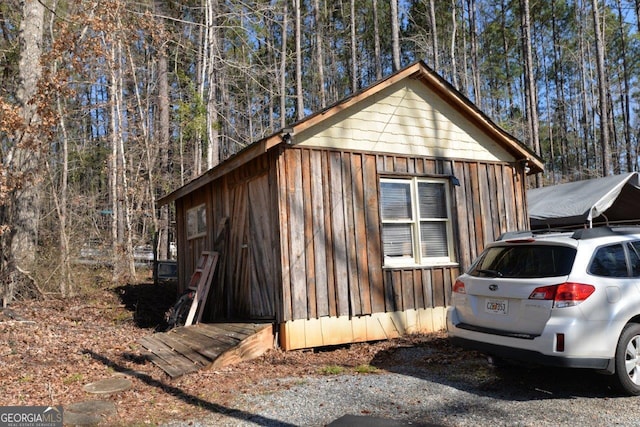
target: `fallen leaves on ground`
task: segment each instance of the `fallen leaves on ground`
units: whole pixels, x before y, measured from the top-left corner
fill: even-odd
[[[0,314],[0,406],[29,405],[69,405],[98,398],[114,402],[118,416],[105,421],[105,425],[158,424],[165,421],[199,418],[210,412],[224,412],[233,410],[233,403],[237,394],[263,392],[291,386],[289,382],[276,380],[290,377],[323,375],[323,368],[330,366],[343,366],[346,372],[357,374],[362,371],[362,366],[373,365],[376,372],[407,362],[397,360],[394,349],[410,346],[440,347],[450,345],[442,335],[414,335],[388,341],[347,345],[328,348],[285,352],[275,348],[255,360],[216,370],[205,370],[172,380],[161,370],[147,360],[145,350],[136,342],[139,338],[151,334],[176,294],[172,289],[147,283],[112,289],[106,289],[76,298],[16,302]],[[89,395],[83,388],[86,384],[120,375],[129,378],[134,385],[130,390],[106,396]],[[414,360],[407,363],[438,363],[430,351],[423,360]],[[449,347],[450,357],[456,357]]]

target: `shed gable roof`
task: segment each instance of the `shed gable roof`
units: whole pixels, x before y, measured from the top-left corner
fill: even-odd
[[[541,172],[543,168],[542,160],[532,151],[496,124],[463,95],[426,65],[423,61],[419,61],[323,110],[313,114],[290,126],[286,133],[293,135],[303,135],[310,132],[316,126],[338,117],[353,106],[366,100],[375,102],[392,86],[406,79],[412,79],[420,82],[437,97],[437,101],[450,107],[450,111],[459,113],[465,120],[466,124],[473,126],[485,137],[484,141],[490,141],[489,151],[496,149],[507,153],[517,160],[528,160],[531,173]],[[285,130],[281,130],[252,144],[237,154],[221,163],[180,188],[159,199],[159,204],[166,204],[176,200],[237,168],[278,145],[284,143]],[[500,153],[494,153],[498,158]]]

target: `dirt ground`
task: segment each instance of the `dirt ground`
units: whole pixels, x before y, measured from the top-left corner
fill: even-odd
[[[173,286],[141,283],[132,285],[96,290],[82,297],[68,299],[44,298],[37,300],[16,302],[0,313],[0,406],[33,405],[67,406],[81,402],[103,400],[114,403],[117,413],[104,420],[103,425],[153,425],[172,420],[184,420],[197,418],[211,412],[231,410],[234,396],[246,392],[269,392],[268,388],[287,387],[288,382],[271,381],[264,385],[261,380],[312,375],[327,375],[337,372],[368,372],[394,365],[394,349],[409,346],[428,346],[444,350],[414,363],[444,365],[463,355],[461,351],[451,347],[442,335],[417,335],[395,340],[318,349],[285,352],[275,349],[255,360],[217,370],[207,370],[172,380],[146,358],[145,351],[137,342],[140,337],[150,334],[162,323],[163,314],[176,298]],[[93,395],[84,390],[84,386],[89,383],[119,376],[130,379],[133,385],[129,390],[108,395]]]

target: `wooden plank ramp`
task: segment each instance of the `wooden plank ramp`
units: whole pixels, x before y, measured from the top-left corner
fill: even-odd
[[[200,323],[195,325],[179,327],[166,332],[158,333],[141,338],[137,341],[148,351],[150,360],[172,378],[176,378],[203,369],[218,368],[258,357],[269,349],[273,348],[274,342],[273,323],[222,323],[210,324]]]

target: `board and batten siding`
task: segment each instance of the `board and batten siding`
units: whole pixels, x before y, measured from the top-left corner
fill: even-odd
[[[280,188],[285,190],[280,195],[280,213],[283,295],[283,321],[325,317],[360,316],[383,312],[395,312],[447,306],[452,284],[459,272],[467,268],[486,243],[495,239],[503,231],[526,228],[523,174],[507,163],[415,157],[295,146],[284,150],[278,161]],[[454,176],[460,181],[460,186],[451,186],[456,260],[455,265],[408,268],[383,268],[379,211],[379,180],[380,176],[428,176],[437,177]]]
[[[179,246],[179,276],[182,287],[187,285],[202,251],[218,251],[220,255],[206,305],[205,321],[275,320],[278,307],[280,284],[278,265],[277,192],[272,190],[276,171],[269,162],[268,154],[256,158],[243,167],[237,169],[176,201],[176,211],[178,235],[181,240]],[[207,235],[188,240],[185,228],[186,210],[205,203],[207,212]]]
[[[208,304],[209,320],[272,320],[279,324],[281,346],[288,349],[390,338],[406,332],[440,330],[444,325],[444,315],[454,280],[490,242],[506,231],[528,228],[525,188],[525,168],[527,160],[534,172],[542,169],[542,162],[420,63],[414,65],[374,86],[254,144],[169,197],[175,197],[178,226],[179,271],[182,283],[188,279],[202,250],[219,250],[221,255]],[[385,268],[382,249],[379,186],[380,178],[419,177],[449,179],[454,260],[446,265]],[[187,240],[184,224],[187,210],[203,203],[207,205],[207,235]],[[223,244],[216,243],[219,226],[226,224]]]
[[[210,250],[212,242],[211,236],[213,235],[212,226],[208,220],[207,225],[207,231],[204,235],[189,239],[187,235],[186,224],[187,211],[202,204],[205,204],[208,218],[210,215],[211,204],[207,193],[204,189],[191,193],[176,201],[176,221],[178,260],[182,260],[178,264],[178,293],[182,293],[185,290],[191,276],[195,270],[200,255],[203,251]]]

